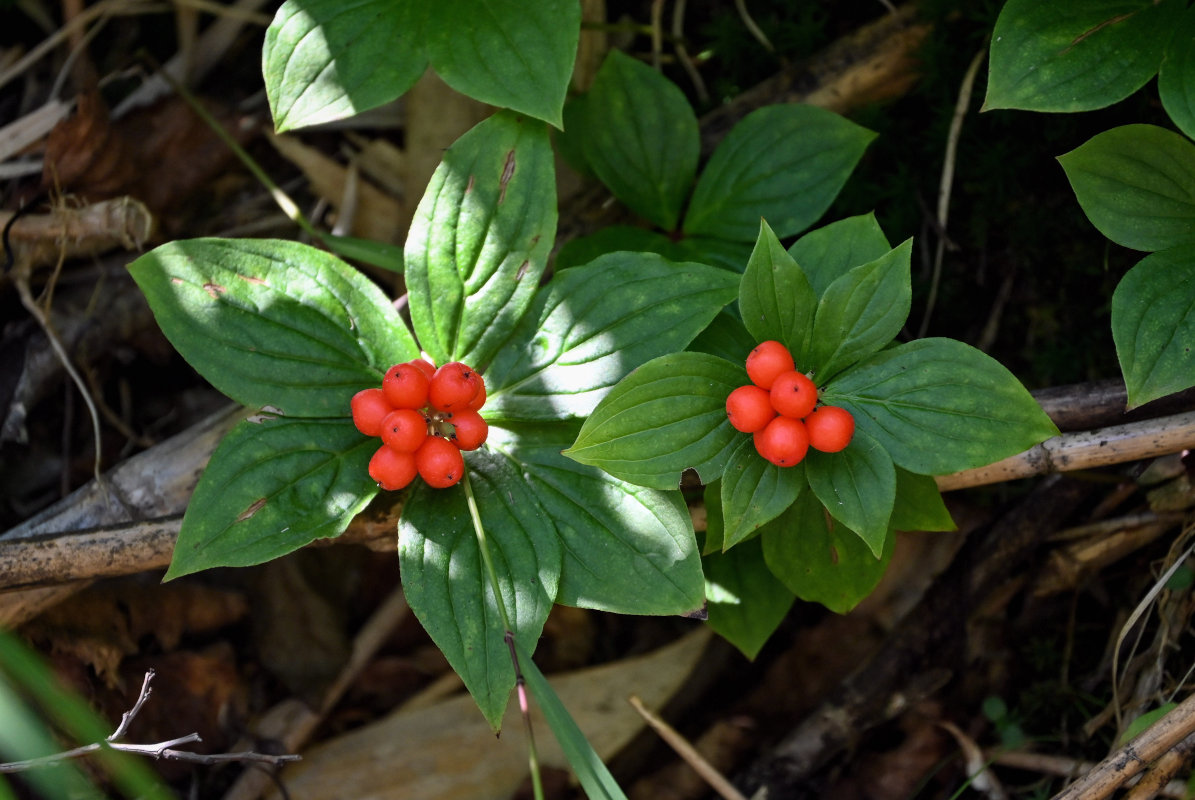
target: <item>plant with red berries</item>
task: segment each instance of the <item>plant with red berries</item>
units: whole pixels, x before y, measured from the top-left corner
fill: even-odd
[[[1056,433],[1055,427],[1012,375],[985,354],[949,338],[896,343],[910,308],[909,241],[893,249],[871,216],[843,220],[807,234],[786,250],[765,222],[739,285],[740,322],[723,317],[716,337],[702,337],[697,352],[671,353],[644,364],[614,387],[587,420],[566,455],[630,481],[661,489],[677,486],[685,469],[693,469],[704,484],[709,525],[704,547],[707,578],[735,596],[747,591],[757,602],[750,607],[710,602],[710,624],[751,654],[762,644],[760,618],[779,622],[796,595],[844,612],[864,597],[879,579],[890,556],[894,528],[942,529],[952,526],[932,476],[980,466],[1021,451]]]

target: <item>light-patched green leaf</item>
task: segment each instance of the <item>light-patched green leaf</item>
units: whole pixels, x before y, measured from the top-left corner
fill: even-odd
[[[740,285],[739,308],[744,325],[756,341],[776,340],[788,346],[799,366],[803,362],[812,335],[817,298],[803,271],[785,250],[765,220],[761,221],[759,235]]]
[[[595,77],[584,109],[587,117],[582,148],[587,164],[616,197],[631,210],[665,230],[674,230],[696,173],[700,146],[697,119],[684,94],[661,74],[618,50],[612,50]]]
[[[416,211],[405,247],[406,275],[412,322],[420,343],[438,364],[458,359],[480,369],[508,337],[532,301],[553,242],[557,222],[553,158],[544,124],[502,111],[467,132],[446,153]]]
[[[804,462],[809,484],[814,494],[832,517],[859,535],[878,559],[883,554],[896,492],[896,477],[892,459],[880,444],[861,430],[856,430],[852,440],[846,449],[838,453],[822,453],[811,449]]]
[[[427,21],[423,42],[433,67],[449,86],[482,102],[514,110],[560,127],[562,123],[562,109],[576,56],[580,26],[581,6],[571,0],[539,0],[531,7],[520,0],[441,0],[426,4]]]
[[[424,71],[427,61],[421,41],[422,11],[420,4],[409,0],[285,0],[266,32],[263,50],[263,75],[276,129],[282,131],[342,119],[389,102],[408,90]]]
[[[750,436],[741,436],[741,442],[732,454],[725,468],[721,482],[721,504],[723,519],[723,549],[728,550],[754,535],[761,526],[773,519],[790,506],[805,485],[805,471],[803,466],[781,468],[767,461],[759,455]]]
[[[486,372],[488,395],[485,411],[491,418],[527,421],[586,416],[613,385],[635,367],[656,356],[683,349],[737,293],[739,277],[724,270],[697,263],[675,264],[651,253],[619,252],[600,257],[587,265],[561,272],[541,291],[531,309]]]
[[[658,489],[677,489],[683,470],[694,468],[705,483],[719,477],[737,440],[737,432],[729,425],[724,404],[730,392],[747,381],[745,370],[722,359],[699,353],[682,352],[659,357],[634,370],[610,391],[584,423],[575,443],[564,454],[573,459],[599,468],[625,481]]]
[[[830,111],[813,106],[797,104],[780,104],[757,109],[735,126],[716,149],[698,180],[683,226],[685,233],[749,243],[756,237],[759,217],[765,217],[781,238],[794,235],[815,222],[833,201],[876,134]]]
[[[896,499],[891,518],[891,525],[895,530],[908,531],[952,531],[957,527],[949,511],[944,503],[936,482],[931,476],[915,474],[897,466],[896,471]]]
[[[1188,8],[1184,13],[1180,25],[1175,31],[1166,50],[1158,78],[1158,92],[1164,108],[1176,126],[1191,138],[1195,138],[1195,8]]]
[[[380,289],[361,274],[330,254],[296,242],[276,240],[239,240],[213,238],[178,241],[163,245],[135,260],[128,269],[146,297],[161,329],[180,354],[215,387],[244,406],[269,407],[289,417],[344,417],[350,415],[349,402],[355,391],[377,384],[389,365],[418,357],[418,347]]]
[[[412,610],[467,687],[492,727],[497,730],[516,680],[502,623],[461,485],[440,491],[419,482],[404,507],[399,526],[399,554],[403,589]],[[557,591],[561,566],[561,546],[550,519],[516,469],[503,456],[484,447],[468,454],[467,467],[503,602],[518,642],[537,642]]]
[[[1098,134],[1076,149],[1058,158],[1065,171],[1081,207],[1094,226],[1109,239],[1123,246],[1146,251],[1156,251],[1183,244],[1195,243],[1195,144],[1179,134],[1151,125],[1135,124],[1114,128]]]
[[[1132,408],[1195,385],[1195,245],[1158,252],[1147,256],[1126,274],[1113,294],[1111,311],[1113,336],[1128,392],[1128,406]]]
[[[906,321],[911,306],[910,265],[912,243],[911,238],[879,259],[852,269],[832,282],[822,295],[817,307],[806,367],[812,370],[815,382],[823,383],[850,365],[880,350],[898,334]]]
[[[919,474],[946,474],[985,465],[1025,450],[1059,432],[1025,388],[998,362],[972,347],[952,339],[930,338],[904,344],[880,352],[833,379],[821,395],[825,403],[845,407],[855,418],[857,429],[868,433],[887,451],[896,465]]]
[[[703,599],[703,578],[691,518],[679,494],[632,485],[561,455],[561,451],[574,441],[580,423],[503,427],[491,426],[488,445],[506,454],[523,472],[525,479],[551,520],[562,542],[563,562],[557,603],[624,614],[680,614],[700,609]]]
[[[287,419],[262,415],[238,423],[221,441],[204,472],[187,507],[166,580],[217,566],[249,566],[280,557],[317,539],[338,536],[377,492],[377,485],[368,477],[368,463],[379,443],[360,434],[345,420]]]
[[[753,659],[786,616],[794,601],[794,595],[767,567],[759,539],[753,539],[723,553],[715,553],[703,559],[707,581],[708,623],[712,629],[736,647],[749,659]]]
[[[832,282],[852,268],[874,261],[889,253],[892,248],[876,220],[874,212],[836,221],[808,232],[801,237],[787,251],[802,268],[816,294],[819,298]]]
[[[895,538],[888,535],[882,555],[878,559],[859,535],[830,519],[813,492],[804,492],[786,513],[764,527],[760,537],[765,562],[774,575],[801,599],[822,604],[835,613],[845,614],[852,609],[876,587],[891,559]]]
[[[1146,84],[1159,68],[1163,51],[1185,5],[1182,0],[1070,0],[1066,2],[1040,2],[1036,0],[1008,0],[996,21],[990,49],[989,85],[983,109],[1011,108],[1047,112],[1074,112],[1102,108],[1125,98]]]

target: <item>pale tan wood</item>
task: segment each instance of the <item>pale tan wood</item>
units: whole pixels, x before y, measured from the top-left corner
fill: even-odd
[[[375,800],[507,800],[527,775],[525,734],[516,703],[511,702],[499,738],[492,733],[471,696],[463,695],[411,712],[400,712],[321,744],[303,754],[303,760],[284,770],[281,778],[292,800],[340,800],[347,797]],[[677,642],[642,656],[549,678],[559,696],[600,757],[606,762],[643,729],[644,724],[627,699],[636,694],[646,707],[656,712],[684,685],[692,671],[699,668],[711,634],[704,625]],[[541,765],[568,769],[562,753],[534,702],[532,716]]]
[[[987,466],[936,478],[939,488],[947,491],[1040,475],[1094,468],[1171,454],[1195,447],[1195,410],[1165,417],[1054,437],[1022,453]]]

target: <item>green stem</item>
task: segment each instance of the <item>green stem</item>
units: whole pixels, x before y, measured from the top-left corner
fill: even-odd
[[[515,634],[501,593],[497,575],[488,547],[488,542],[471,485],[467,468],[462,480],[468,508],[482,559],[500,618],[505,629],[504,639],[509,650],[516,678],[516,688],[521,714],[525,723],[528,745],[529,768],[535,800],[545,800],[541,779],[537,748],[530,716],[525,680],[521,670],[515,644]]]

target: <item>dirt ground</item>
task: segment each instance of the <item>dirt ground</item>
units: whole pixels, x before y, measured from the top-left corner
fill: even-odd
[[[55,672],[116,726],[153,670],[153,690],[123,740],[150,744],[198,733],[183,749],[202,754],[257,753],[260,757],[152,761],[179,796],[202,798],[498,798],[530,796],[522,724],[514,715],[496,739],[403,602],[394,547],[398,501],[381,497],[340,540],[259,567],[210,571],[161,584],[182,510],[207,457],[237,413],[168,346],[124,267],[139,252],[171,239],[210,235],[303,238],[265,189],[194,110],[153,75],[175,68],[202,104],[318,225],[397,244],[443,148],[489,112],[429,75],[400,101],[350,122],[280,137],[273,135],[259,71],[262,34],[276,5],[257,0],[212,16],[194,6],[111,0],[90,4],[0,3],[0,225],[26,205],[9,232],[14,262],[0,280],[0,622],[44,653]],[[738,788],[739,796],[852,798],[1051,797],[1094,763],[1112,775],[1077,797],[1111,797],[1133,760],[1105,760],[1141,715],[1187,699],[1195,647],[1187,628],[1192,609],[1193,459],[1165,422],[1195,409],[1195,392],[1161,400],[1127,415],[1107,326],[1107,297],[1130,260],[1087,227],[1063,180],[1025,157],[1018,142],[1048,143],[1049,158],[1134,106],[1075,121],[979,118],[963,134],[942,293],[929,330],[981,345],[1033,388],[1067,436],[1131,448],[1113,464],[1097,457],[1081,470],[948,491],[957,533],[901,533],[892,567],[876,592],[847,616],[799,602],[755,661],[749,661],[695,620],[620,617],[558,606],[548,621],[536,658],[631,798],[701,799]],[[894,242],[916,234],[915,315],[923,311],[931,256],[941,232],[932,211],[961,74],[989,31],[995,8],[954,13],[947,3],[926,3],[923,16],[890,17],[880,5],[825,1],[795,12],[779,2],[751,4],[779,50],[768,53],[728,2],[692,11],[687,30],[705,84],[704,97],[665,46],[665,68],[699,106],[706,149],[758,104],[806,99],[851,115],[882,135],[826,220],[874,209]],[[650,3],[585,3],[600,25],[583,39],[595,59],[610,46],[649,56]],[[1195,712],[1178,705],[1164,737],[1143,742],[1160,793],[1132,797],[1184,797]],[[603,190],[562,168],[560,242],[621,218]],[[536,727],[549,798],[580,797],[543,722]],[[702,757],[684,757],[627,702],[634,693]],[[365,269],[390,292],[401,289],[393,274]],[[280,771],[269,756],[302,755]]]

